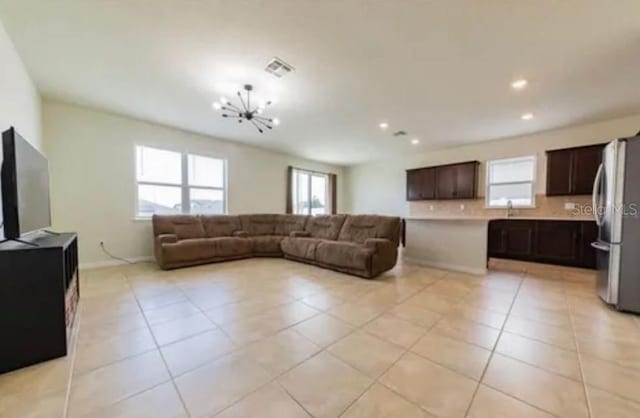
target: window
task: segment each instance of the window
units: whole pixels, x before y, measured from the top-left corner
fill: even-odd
[[[293,169],[292,174],[292,189],[293,211],[294,214],[316,215],[321,214],[330,214],[330,209],[328,204],[329,200],[329,179],[327,174],[298,169]]]
[[[494,208],[506,208],[510,200],[513,207],[535,207],[534,183],[536,162],[535,156],[522,157],[489,161],[487,165],[487,180],[486,203],[487,207]]]
[[[136,146],[136,172],[137,190],[136,217],[149,217],[154,214],[222,214],[226,212],[226,160],[197,155],[164,150],[142,146]]]

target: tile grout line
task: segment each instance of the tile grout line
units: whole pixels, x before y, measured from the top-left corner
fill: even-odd
[[[466,409],[464,416],[466,417],[468,416],[484,378],[490,365],[501,337],[514,305],[516,301],[521,289],[525,279],[525,274],[523,271],[521,274],[522,276],[518,287],[509,308],[504,321],[490,353],[489,357],[485,366],[478,380],[477,384],[470,401]]]
[[[360,371],[329,352],[327,349],[335,342],[332,342],[315,353],[311,356],[294,365],[276,376],[268,382],[252,391],[244,395],[236,401],[212,415],[211,418],[215,417],[224,411],[234,406],[264,387],[274,382],[278,384],[296,404],[300,405],[304,411],[312,417],[313,416],[282,384],[278,379],[303,363],[323,353],[325,353],[350,368],[368,377]],[[324,311],[319,311],[319,313],[311,317],[293,324],[283,330],[279,330],[276,334],[291,328],[300,323],[322,314],[330,316],[337,320],[353,327],[353,329],[347,334],[337,340],[343,339],[359,330],[364,331],[364,326],[375,320],[393,308],[394,307],[390,307],[359,326],[354,326],[339,318],[333,316]],[[378,379],[373,379],[372,383],[352,402],[339,414],[343,415],[352,404],[361,398],[364,393],[374,384],[378,382]],[[315,345],[317,345],[317,343],[295,330],[294,332]],[[385,372],[404,356],[406,350]],[[261,368],[265,367],[256,362]]]
[[[583,362],[575,324],[573,299],[570,304],[569,314],[571,323],[572,333],[576,349],[582,382],[583,389],[589,417],[593,417],[593,411],[590,398],[585,375]]]
[[[433,415],[428,411],[427,411],[420,405],[409,399],[407,399],[405,395],[399,393],[394,389],[381,382],[381,380],[387,373],[394,366],[409,353],[413,353],[411,350],[418,342],[434,328],[439,321],[439,320],[429,327],[424,327],[425,331],[409,348],[401,347],[404,348],[404,352],[381,373],[375,378],[370,386],[343,410],[339,417],[342,417],[349,409],[354,404],[363,397],[368,390],[376,384],[378,384],[395,394],[407,402],[417,407],[421,411],[425,411],[431,415]]]
[[[381,378],[403,358],[410,352],[411,348],[415,346],[421,338],[422,338],[434,328],[441,318],[429,327],[422,327],[425,331],[416,341],[411,347],[405,347],[394,344],[395,345],[404,349],[403,353],[394,361],[381,373],[377,377],[372,379],[372,383],[368,385],[362,393],[346,406],[338,416],[340,418],[372,388],[376,384],[381,385],[388,390],[394,393],[401,398],[411,404],[417,407],[419,410],[424,411],[424,408],[400,394],[380,381]],[[402,299],[400,302],[396,302],[393,306],[385,310],[375,317],[356,328],[357,331],[361,331],[378,338],[380,338],[366,331],[364,327],[373,321],[385,314],[387,314],[397,306],[401,304],[444,278],[445,275],[431,283],[424,286],[419,290]],[[405,320],[392,314],[392,316],[417,326],[414,322]],[[358,370],[361,373],[368,377],[366,374]],[[383,340],[393,344],[384,338]],[[356,370],[355,367],[348,365]]]
[[[71,364],[68,366],[70,367],[68,379],[66,387],[65,400],[63,409],[63,413],[62,417],[67,418],[71,394],[73,380],[75,368],[75,363],[76,359],[82,320],[80,313],[79,306],[78,306],[76,311],[77,321],[76,333],[74,343],[73,343]],[[78,285],[80,284],[78,281]]]
[[[556,414],[543,409],[538,406],[532,404],[525,400],[521,399],[492,386],[488,387],[509,397],[517,400],[535,409],[543,412],[549,415],[560,418]],[[560,376],[566,377],[554,372],[549,371],[539,366],[530,364],[524,361],[501,353],[497,353],[510,358],[516,361],[530,366],[536,369]],[[526,339],[531,339],[538,342],[549,345],[555,348],[562,349],[562,348],[553,344],[550,344],[534,338],[525,337],[518,334],[514,334]],[[509,332],[504,330],[500,332],[499,337],[494,348],[495,349],[503,332]],[[522,272],[523,275],[522,284],[527,276],[526,270]],[[490,359],[493,357],[494,352],[492,351]],[[510,312],[507,316],[507,321],[511,314]],[[514,298],[514,304],[517,297],[517,294]],[[562,350],[571,352],[571,350],[564,349]],[[570,379],[577,383],[579,383],[574,379]],[[484,372],[481,378],[482,380],[484,377]],[[517,293],[519,293],[520,287],[519,287]],[[530,320],[533,322],[538,322],[536,321]],[[490,361],[487,364],[487,368]],[[506,319],[505,324],[506,326]],[[474,398],[475,400],[475,393]]]
[[[213,413],[213,415],[208,415],[209,418],[213,418],[216,416],[240,403],[245,399],[257,392],[263,388],[275,382],[279,384],[278,379],[282,376],[301,364],[315,357],[325,350],[319,350],[319,351],[292,366],[288,369],[278,374],[274,374],[268,381],[243,395],[233,402],[221,409]],[[271,371],[266,367],[261,364],[257,361],[251,360],[257,366],[271,376]],[[290,397],[291,395],[285,390]],[[306,411],[307,412],[306,408],[302,408]],[[310,414],[312,417],[314,416]]]
[[[125,278],[129,287],[130,287],[135,299],[138,306],[141,312],[152,338],[156,345],[156,348],[164,365],[173,387],[181,402],[184,410],[189,418],[192,414],[190,413],[173,377],[170,370],[167,362],[164,356],[156,338],[152,330],[146,315],[141,305],[137,295],[131,286],[130,280],[127,274],[124,274]],[[139,392],[130,396],[131,397],[143,392]],[[116,403],[110,404],[112,405]],[[117,401],[120,402],[121,400]]]
[[[97,408],[97,410],[103,410],[118,403],[125,401],[138,395],[149,391],[165,383],[169,382],[169,380],[166,380],[142,390],[121,398],[107,405]],[[143,355],[152,351],[153,349],[144,352],[129,356],[117,361],[112,362],[108,364],[98,367],[92,370],[97,370],[103,367],[114,364],[118,363],[120,361],[132,358]],[[87,413],[82,418],[88,417],[91,412]],[[134,295],[135,299],[135,292],[131,289],[130,290]],[[122,273],[126,281],[127,278],[125,274]],[[147,324],[147,330],[152,334],[150,330]],[[130,286],[127,280],[127,285],[130,289]],[[158,347],[154,348],[159,351]],[[154,341],[155,344],[155,338]],[[79,345],[79,339],[78,342]]]
[[[274,382],[278,383],[281,387],[278,378],[285,374],[294,368],[316,356],[324,351],[323,347],[319,351],[292,366],[288,369],[279,374],[273,376],[273,378],[249,392],[245,394],[235,401],[225,407],[214,413],[210,417],[212,418],[220,414],[224,411],[231,408],[268,385]],[[305,306],[309,307],[317,311],[317,313],[300,321],[295,322],[267,337],[263,338],[247,343],[247,346],[258,342],[292,328],[300,323],[313,318],[324,313],[324,312],[305,304]],[[209,365],[218,360],[233,353],[237,354],[247,347],[240,347],[234,342],[236,348],[230,352],[222,355],[195,368],[180,374],[178,377],[195,370]],[[217,324],[213,323],[197,304],[193,303],[187,294],[185,293],[188,300],[199,310],[200,310],[205,317],[224,333],[231,342],[235,341]],[[256,361],[252,360],[257,366],[269,374],[271,371]],[[181,395],[177,387],[175,388],[178,393],[187,413],[191,416]],[[317,346],[317,344],[297,332],[293,330],[296,334],[300,335]],[[312,417],[314,416],[304,408],[302,409]],[[297,302],[300,303],[299,299],[294,299],[294,301],[289,303],[289,304]],[[287,304],[287,303],[271,308],[275,309]],[[170,372],[168,373],[172,378],[172,382],[174,379]],[[288,396],[292,397],[289,393],[285,390]],[[230,304],[222,305],[223,307]],[[299,402],[294,399],[297,404]]]
[[[304,405],[297,400],[284,386],[277,378],[272,381],[275,381],[278,386],[286,393],[288,397],[300,407],[309,417],[310,418],[314,418],[314,415],[304,407]]]

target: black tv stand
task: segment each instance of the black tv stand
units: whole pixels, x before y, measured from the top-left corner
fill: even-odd
[[[6,239],[0,240],[0,245],[9,242],[14,242],[18,243],[35,247],[39,247],[40,246],[36,243],[26,241],[16,238],[8,238],[10,239]]]
[[[11,240],[0,247],[0,329],[2,333],[0,348],[0,374],[36,363],[66,355],[79,297],[79,284],[77,236],[71,232],[57,235],[42,234],[29,243]]]
[[[31,246],[38,247],[41,245],[37,242],[26,241],[26,240],[19,238],[6,238],[1,240],[0,241],[0,245],[1,245],[8,242],[14,242]],[[52,231],[43,229],[33,233],[34,234],[29,234],[29,236],[34,236],[39,232],[53,236],[59,236],[62,234]],[[38,237],[36,237],[37,241]]]

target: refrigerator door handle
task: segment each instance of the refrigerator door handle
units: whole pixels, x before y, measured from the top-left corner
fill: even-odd
[[[597,242],[592,242],[590,245],[594,248],[602,251],[609,252],[610,250],[610,246],[604,243],[599,242],[595,241]]]
[[[600,191],[601,184],[601,180],[603,169],[603,164],[601,163],[598,168],[595,178],[593,187],[592,198],[593,211],[596,223],[599,228],[603,224],[599,213],[600,209],[598,205],[598,199]]]

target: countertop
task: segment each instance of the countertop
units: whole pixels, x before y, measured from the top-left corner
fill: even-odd
[[[510,217],[502,216],[453,216],[408,216],[403,218],[407,220],[424,221],[468,221],[487,222],[493,220],[543,220],[566,221],[594,221],[594,219],[590,217],[555,217],[533,216],[514,216]]]

